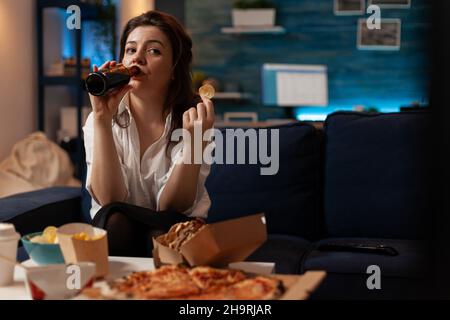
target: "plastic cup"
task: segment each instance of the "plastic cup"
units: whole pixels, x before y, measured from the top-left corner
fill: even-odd
[[[16,261],[18,243],[20,236],[16,231],[14,225],[9,223],[0,223],[0,255],[4,257],[8,258],[13,261]],[[15,266],[11,263],[4,261],[0,259],[0,286],[6,286],[12,283],[14,278],[14,270]]]

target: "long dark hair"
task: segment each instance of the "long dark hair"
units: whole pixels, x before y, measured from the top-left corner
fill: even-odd
[[[171,43],[173,54],[173,79],[170,84],[163,111],[164,115],[167,111],[172,111],[172,116],[170,129],[168,137],[169,142],[168,147],[171,142],[170,138],[174,130],[182,127],[182,122],[183,114],[186,110],[195,105],[198,100],[192,86],[191,67],[193,55],[192,54],[192,40],[183,27],[176,18],[168,14],[157,11],[148,11],[128,21],[122,33],[120,44],[120,61],[122,61],[125,53],[126,42],[129,35],[135,28],[142,26],[153,26],[159,28],[168,38]]]

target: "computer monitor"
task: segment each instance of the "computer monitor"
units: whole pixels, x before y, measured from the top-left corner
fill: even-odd
[[[263,105],[269,106],[292,107],[310,106],[324,107],[328,105],[328,86],[327,67],[323,65],[278,64],[264,64],[262,68],[262,99]]]

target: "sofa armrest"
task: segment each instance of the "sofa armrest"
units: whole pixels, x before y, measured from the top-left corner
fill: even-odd
[[[34,232],[41,231],[47,226],[51,225],[58,226],[66,223],[82,221],[81,214],[81,188],[69,187],[53,187],[30,192],[22,193],[0,199],[0,221],[13,223],[20,234],[23,235]]]

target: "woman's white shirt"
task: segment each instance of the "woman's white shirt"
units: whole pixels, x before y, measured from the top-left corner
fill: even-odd
[[[130,118],[130,125],[126,128],[122,128],[116,124],[113,125],[112,130],[116,148],[121,166],[123,178],[127,189],[127,196],[125,202],[159,211],[159,200],[163,190],[177,162],[181,161],[182,155],[182,142],[177,143],[174,147],[166,152],[171,121],[171,113],[166,118],[164,132],[158,140],[148,147],[140,161],[140,150],[138,130],[129,108],[129,97],[127,93],[120,103],[118,113],[128,111]],[[101,207],[96,200],[91,189],[91,180],[93,153],[94,129],[93,112],[90,113],[83,128],[87,168],[86,187],[92,198],[91,215],[92,219]],[[192,217],[206,218],[211,204],[209,196],[204,184],[210,171],[210,165],[203,163],[200,170],[196,197],[192,207],[182,213]]]

